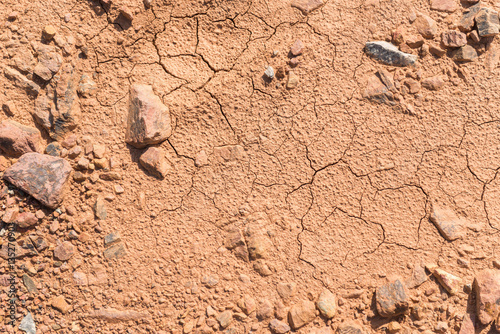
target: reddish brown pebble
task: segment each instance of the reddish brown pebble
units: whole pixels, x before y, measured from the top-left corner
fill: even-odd
[[[75,251],[75,247],[68,241],[64,241],[64,242],[57,246],[54,250],[54,257],[59,260],[62,261],[66,261],[68,260],[74,255]]]
[[[26,153],[33,152],[42,152],[43,150],[41,134],[36,128],[25,126],[12,120],[6,120],[0,124],[0,150],[4,152],[7,155],[14,157],[18,157]]]
[[[463,46],[467,44],[467,39],[465,34],[461,32],[453,30],[449,30],[451,31],[446,31],[442,33],[441,39],[443,44],[444,45],[448,47],[459,47]]]
[[[431,0],[430,2],[430,6],[432,10],[451,13],[457,10],[458,6],[455,0]]]
[[[493,321],[500,311],[500,271],[496,269],[486,269],[477,274],[474,280],[474,286],[476,293],[476,311],[479,321],[484,325],[486,325]]]
[[[168,167],[168,163],[166,159],[162,150],[155,147],[151,147],[142,154],[140,158],[140,162],[141,166],[145,168],[149,172],[153,175],[159,178],[164,178],[166,175]]]
[[[27,228],[36,224],[38,221],[37,217],[33,213],[29,212],[25,212],[21,213],[17,216],[16,221],[17,225],[21,228]]]
[[[297,56],[302,54],[303,52],[304,47],[303,43],[299,40],[295,40],[297,41],[291,46],[290,51],[293,56]]]

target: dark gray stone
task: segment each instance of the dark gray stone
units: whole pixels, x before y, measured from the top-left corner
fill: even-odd
[[[395,66],[406,66],[413,65],[417,60],[417,56],[409,54],[399,51],[396,46],[390,43],[383,41],[379,41],[375,42],[367,42],[365,46],[365,51],[367,54],[385,64]]]

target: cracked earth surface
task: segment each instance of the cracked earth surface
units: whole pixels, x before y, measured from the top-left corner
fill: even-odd
[[[73,221],[89,226],[90,241],[78,245],[81,271],[90,273],[97,265],[105,268],[107,279],[103,284],[77,288],[72,282],[72,270],[36,277],[49,295],[64,293],[74,310],[62,315],[41,301],[42,308],[33,308],[34,316],[47,325],[58,323],[69,329],[75,321],[83,333],[181,332],[187,322],[200,319],[209,305],[220,311],[234,304],[244,294],[274,302],[280,298],[276,290],[277,283],[296,282],[298,291],[286,305],[317,295],[326,287],[341,297],[354,290],[372,290],[394,276],[409,277],[414,264],[435,263],[471,282],[475,271],[489,267],[492,259],[500,257],[498,246],[500,226],[500,124],[497,59],[487,53],[474,62],[457,65],[448,58],[420,57],[415,68],[396,69],[403,74],[422,70],[424,78],[443,73],[447,78],[444,89],[437,91],[422,90],[416,98],[413,115],[397,107],[373,103],[361,97],[369,76],[385,66],[367,57],[363,52],[364,42],[385,38],[416,9],[435,17],[439,27],[446,27],[444,16],[430,11],[425,1],[331,1],[306,16],[287,1],[153,1],[150,9],[140,1],[116,0],[109,6],[93,1],[1,1],[1,13],[20,12],[16,22],[2,21],[2,65],[10,65],[8,42],[30,48],[30,41],[39,41],[44,26],[52,24],[62,33],[74,35],[88,50],[86,57],[66,56],[79,73],[91,76],[98,86],[96,94],[80,100],[83,117],[75,133],[107,146],[111,156],[120,162],[121,181],[98,181],[89,190],[72,180],[64,205],[78,209]],[[172,135],[161,145],[170,163],[167,176],[161,181],[149,175],[137,164],[142,151],[126,145],[123,138],[131,83],[149,84],[169,109],[173,126]],[[254,261],[245,262],[225,247],[229,228],[246,228],[254,214],[261,215],[259,226],[272,243],[265,261],[272,274],[264,277],[254,270]],[[471,224],[464,238],[453,242],[446,241],[428,218],[434,201],[453,210]],[[286,65],[289,48],[299,38],[306,47],[295,73],[300,77],[297,88],[287,91],[282,80],[267,82],[261,77],[268,64],[276,68]],[[15,121],[33,126],[34,99],[2,75],[0,99],[16,101]],[[104,307],[147,311],[152,317],[128,325],[84,317],[88,312]],[[127,256],[110,262],[102,256],[104,234],[118,232],[126,244]],[[327,324],[334,326],[346,319],[363,319],[367,332],[382,331],[368,321],[356,302],[348,298],[336,317]],[[107,205],[107,219],[95,221],[91,199],[96,194],[111,194],[116,183],[126,190]],[[252,317],[244,321],[232,321],[237,333],[270,331]],[[474,248],[468,269],[456,265],[460,250],[466,244]],[[135,13],[131,23],[118,14],[119,6],[126,5]],[[220,280],[215,288],[208,288],[200,281],[211,274]],[[321,318],[299,330],[305,333],[328,322]],[[198,168],[194,162],[202,150],[208,155],[208,163]],[[49,220],[36,228],[41,232],[49,227]],[[499,52],[496,38],[491,53]],[[466,298],[455,302],[465,308]],[[72,18],[66,23],[63,17],[70,12]]]

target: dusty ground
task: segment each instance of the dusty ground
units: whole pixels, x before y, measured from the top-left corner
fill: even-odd
[[[97,84],[97,92],[79,99],[83,117],[75,133],[79,141],[105,145],[122,180],[109,181],[93,178],[79,184],[72,179],[63,206],[59,229],[50,233],[54,210],[43,209],[47,216],[38,226],[18,235],[20,241],[32,232],[48,238],[49,250],[17,261],[20,278],[23,265],[46,263],[48,268],[33,275],[39,293],[30,296],[19,280],[19,295],[28,299],[17,307],[19,320],[30,310],[41,332],[122,333],[177,333],[204,328],[208,305],[218,313],[233,308],[243,295],[272,302],[279,314],[301,300],[314,300],[327,287],[342,301],[332,321],[319,317],[298,331],[303,333],[357,319],[367,333],[385,330],[372,302],[374,290],[394,277],[409,278],[415,265],[434,263],[471,284],[475,273],[491,265],[499,255],[500,207],[500,131],[498,77],[498,36],[474,62],[456,65],[449,57],[422,56],[415,67],[396,69],[400,76],[429,77],[442,73],[446,78],[444,88],[438,91],[422,89],[415,95],[403,95],[412,112],[402,107],[375,103],[362,97],[368,78],[381,69],[396,70],[368,58],[362,50],[367,41],[387,39],[398,25],[410,29],[409,14],[416,9],[436,19],[440,32],[461,16],[462,6],[452,15],[431,10],[426,1],[331,1],[306,16],[287,1],[179,1],[153,0],[149,9],[140,0],[114,0],[110,6],[96,1],[5,1],[0,2],[2,66],[12,66],[17,47],[32,53],[31,42],[39,42],[45,25],[52,24],[59,34],[74,36],[76,47],[63,57],[80,73],[89,75]],[[160,145],[171,164],[164,180],[153,177],[137,164],[141,151],[123,142],[130,84],[149,84],[169,109],[174,126],[172,136]],[[449,297],[433,278],[410,292],[412,303],[428,309],[423,326],[418,327],[410,315],[397,317],[404,331],[433,330],[438,320],[449,323],[449,332],[458,332],[467,303],[467,293]],[[229,229],[256,226],[272,242],[264,261],[243,261],[225,247]],[[0,102],[15,101],[15,115],[0,114],[0,121],[10,118],[41,130],[47,145],[52,140],[32,119],[35,98],[2,75]],[[437,202],[465,218],[469,225],[465,237],[449,243],[429,220],[432,202]],[[286,79],[268,82],[262,77],[267,66],[287,66],[288,52],[298,38],[306,47],[295,70],[300,82],[295,89],[285,89]],[[52,251],[58,240],[65,241],[74,226],[90,240],[72,240],[78,251],[64,267],[55,268]],[[93,311],[108,307],[149,313],[149,320],[110,322],[89,316]],[[259,320],[253,312],[246,318],[232,320],[227,333],[267,333],[269,320]],[[105,234],[119,233],[127,251],[125,257],[110,261],[103,256]],[[92,208],[97,196],[106,196],[107,219],[96,219]],[[53,298],[62,294],[72,309],[64,314],[50,306]],[[276,292],[279,283],[296,283],[296,292],[285,300]],[[98,279],[92,285],[76,286],[74,270]],[[124,4],[134,13],[131,23],[117,11]],[[256,263],[267,265],[272,274],[264,277],[254,269]],[[197,168],[195,160],[205,150],[209,164]],[[8,22],[7,15],[17,10],[18,18]],[[73,216],[63,213],[69,206],[77,209]],[[125,193],[115,194],[115,184],[122,185]],[[8,309],[3,308],[4,324],[8,321]],[[498,3],[486,1],[487,5],[497,10]],[[219,282],[212,288],[206,278]],[[31,201],[34,211],[41,206]],[[2,304],[9,302],[3,293]]]

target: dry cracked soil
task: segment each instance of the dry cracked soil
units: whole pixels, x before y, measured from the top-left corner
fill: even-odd
[[[0,1],[0,98],[1,196],[2,235],[0,332],[35,333],[328,333],[482,333],[499,331],[500,269],[500,147],[498,2],[482,0],[484,23],[477,14],[468,31],[458,23],[474,3],[453,1],[315,0],[100,0],[26,1]],[[414,65],[399,67],[387,65],[364,52],[366,42],[387,41],[418,57]],[[15,260],[10,261],[9,243],[15,245]],[[27,159],[32,164],[21,170],[13,170]],[[445,37],[440,35],[449,30],[463,31]],[[480,37],[484,25],[493,32]],[[9,307],[12,299],[17,309],[11,314]],[[490,317],[485,321],[484,304]]]

